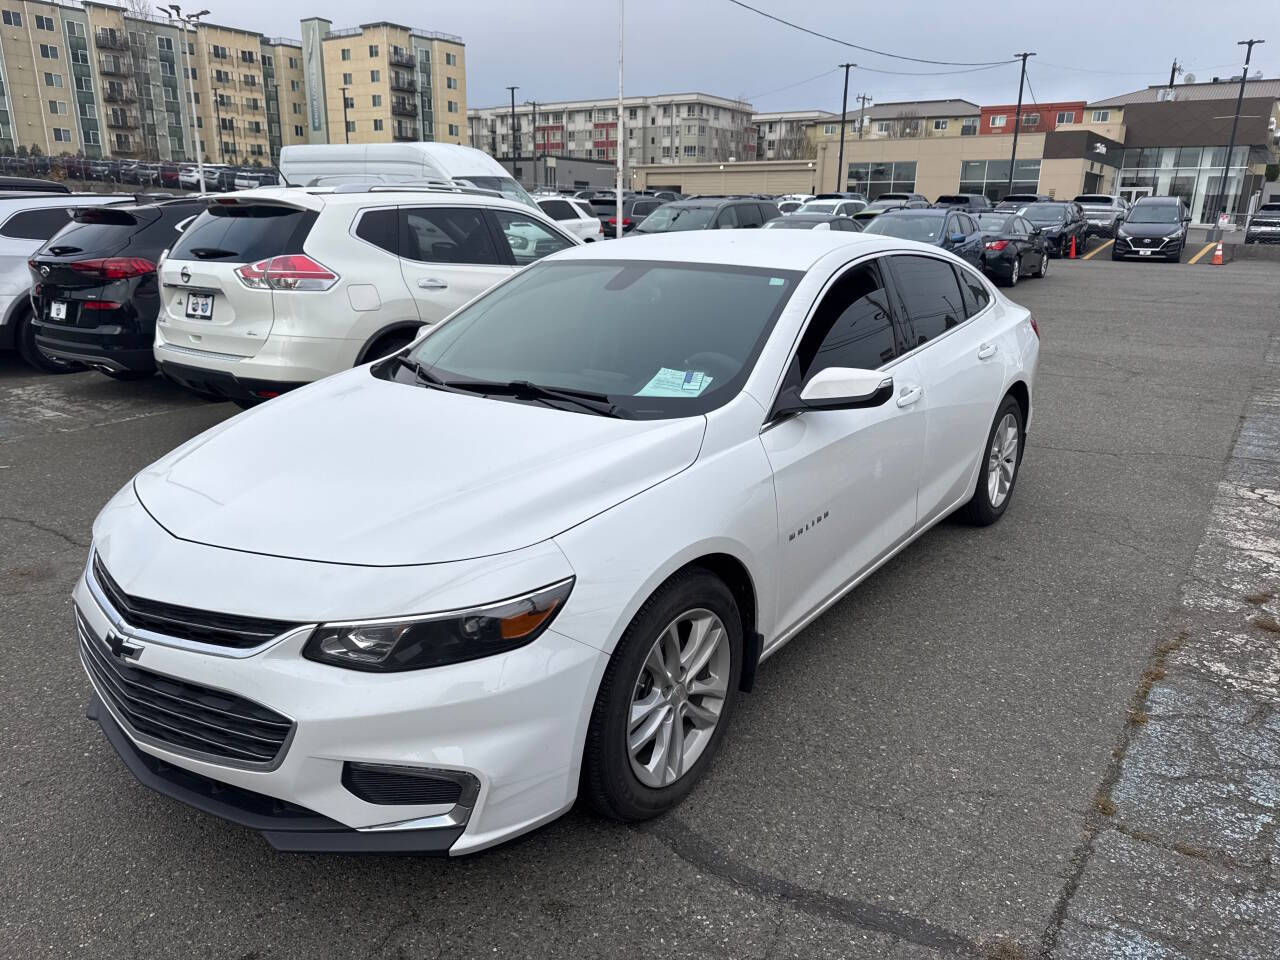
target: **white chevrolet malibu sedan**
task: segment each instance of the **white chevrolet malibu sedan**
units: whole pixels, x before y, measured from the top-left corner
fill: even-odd
[[[996,522],[1011,503],[1032,411],[1039,334],[1033,318],[960,260],[935,248],[887,237],[795,231],[678,233],[565,251],[525,269],[472,301],[396,355],[314,383],[215,427],[139,473],[97,517],[91,553],[74,595],[80,652],[95,693],[89,710],[134,775],[161,792],[261,832],[279,850],[468,853],[497,844],[563,814],[581,793],[602,815],[626,821],[652,817],[680,801],[705,771],[759,665],[886,560],[952,512],[977,525]]]

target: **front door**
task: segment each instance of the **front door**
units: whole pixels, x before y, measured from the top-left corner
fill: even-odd
[[[499,250],[497,238],[485,210],[479,207],[400,207],[400,259],[403,278],[416,304],[421,322],[429,324],[436,323],[513,272],[515,268],[508,263],[509,258]]]
[[[896,255],[889,258],[897,306],[919,365],[920,382],[925,394],[926,429],[918,497],[918,523],[926,524],[955,505],[965,494],[977,460],[984,450],[995,403],[1003,383],[1003,364],[989,294],[980,279],[942,259],[924,255]],[[962,279],[970,285],[967,298],[959,283]]]
[[[832,283],[815,310],[789,365],[783,387],[802,384],[827,367],[880,369],[895,382],[893,397],[884,405],[868,409],[808,411],[765,427],[760,438],[773,469],[779,524],[779,635],[789,629],[910,535],[916,519],[916,492],[924,438],[924,416],[917,365],[912,358],[898,359],[900,347],[883,278],[875,261],[850,267]]]

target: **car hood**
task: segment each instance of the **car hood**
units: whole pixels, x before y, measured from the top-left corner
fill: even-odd
[[[136,495],[152,517],[175,537],[218,547],[313,561],[379,566],[439,563],[509,552],[548,539],[682,471],[697,458],[705,429],[705,417],[655,421],[632,421],[387,382],[361,367],[283,396],[204,433],[141,472],[134,479]]]
[[[1176,222],[1154,223],[1127,223],[1120,224],[1120,230],[1127,236],[1138,238],[1162,238],[1176,231],[1181,231],[1181,224]]]

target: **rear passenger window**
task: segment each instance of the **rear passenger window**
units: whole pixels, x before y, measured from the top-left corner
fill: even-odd
[[[478,208],[425,207],[421,208],[401,208],[401,256],[418,262],[467,264],[498,264],[503,262],[499,257],[483,210]]]
[[[558,221],[564,220],[578,219],[579,215],[568,201],[560,200],[546,200],[539,203],[539,205],[545,214]]]
[[[760,227],[764,222],[757,204],[740,204],[736,209],[739,227],[746,228]]]
[[[394,255],[398,254],[398,211],[394,208],[366,211],[361,217],[355,232],[359,238]]]
[[[803,384],[813,375],[829,367],[847,367],[874,370],[896,357],[897,351],[888,298],[879,269],[873,262],[852,268],[837,279],[819,305],[802,338],[788,375],[788,383]]]
[[[582,218],[592,218],[596,217],[596,214],[587,203],[575,201],[571,204],[579,213]]]
[[[651,200],[645,201],[636,201],[633,206],[633,214],[637,216],[646,216],[655,210],[661,205],[661,201]]]
[[[10,217],[0,229],[0,235],[10,238],[34,240],[48,240],[61,229],[69,224],[71,207],[57,207],[21,211]]]
[[[990,301],[990,296],[984,284],[972,271],[956,266],[955,270],[958,275],[967,316],[971,317],[985,308]]]
[[[945,261],[928,257],[901,255],[892,257],[895,282],[904,310],[904,319],[909,347],[922,345],[962,322],[966,316],[959,284],[950,264]]]
[[[523,266],[571,246],[571,242],[542,224],[525,215],[507,211],[494,211],[494,215],[507,242],[516,265]]]
[[[725,207],[718,215],[715,222],[715,228],[719,229],[736,228],[739,224],[738,218],[733,207]]]

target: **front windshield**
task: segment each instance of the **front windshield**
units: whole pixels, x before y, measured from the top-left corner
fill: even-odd
[[[526,204],[535,209],[539,209],[533,199],[519,183],[509,177],[491,176],[468,176],[460,179],[470,183],[479,188],[497,191],[505,198]]]
[[[1156,224],[1175,223],[1179,220],[1177,204],[1138,204],[1133,207],[1126,218],[1127,222],[1140,224],[1145,223]]]
[[[892,200],[877,200],[868,205],[864,210],[871,211],[882,211],[892,209],[898,209],[903,206],[903,202]]]
[[[571,261],[537,263],[469,305],[428,335],[408,356],[442,381],[528,382],[542,386],[606,395],[624,416],[654,419],[702,414],[728,401],[741,389],[770,330],[801,277],[800,272],[721,265],[702,265],[636,261]]]
[[[927,243],[935,243],[940,239],[945,217],[941,215],[918,215],[914,214],[898,215],[889,213],[879,216],[867,225],[864,232],[883,235]]]
[[[977,219],[981,228],[986,231],[998,231],[1002,230],[1006,222],[1012,214],[987,213],[978,215]]]
[[[1042,205],[1036,204],[1024,208],[1017,212],[1034,223],[1060,223],[1065,221],[1066,212],[1065,207],[1058,205]]]
[[[674,232],[679,231],[703,229],[709,225],[717,208],[713,206],[680,206],[666,205],[657,209],[635,228],[635,232],[644,233]]]

